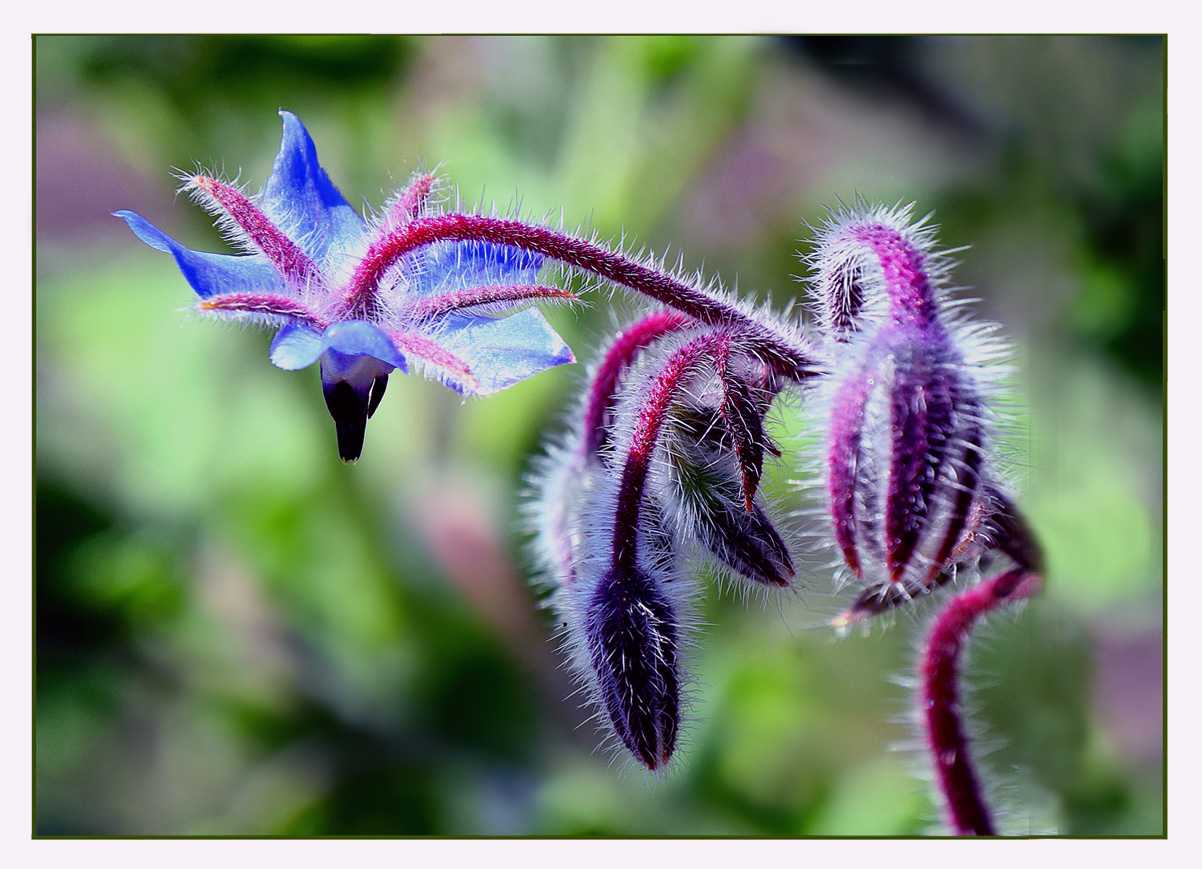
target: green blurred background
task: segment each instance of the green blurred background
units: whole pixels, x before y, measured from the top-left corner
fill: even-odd
[[[643,244],[783,305],[799,293],[797,251],[826,206],[855,196],[936,211],[944,246],[972,245],[955,275],[1018,348],[1013,424],[1007,450],[1020,498],[1049,553],[1047,593],[1022,614],[997,618],[974,648],[972,694],[980,753],[1009,832],[1159,835],[1163,830],[1163,43],[1159,38],[405,37],[69,37],[36,37],[36,830],[37,834],[704,835],[911,835],[939,830],[914,739],[906,681],[925,612],[900,617],[892,627],[838,640],[821,623],[836,610],[824,554],[807,563],[802,594],[763,601],[707,585],[687,738],[671,773],[652,779],[603,750],[555,651],[552,622],[531,591],[517,504],[530,461],[569,403],[579,372],[555,369],[491,399],[465,403],[435,383],[395,376],[356,467],[340,464],[315,369],[285,373],[268,364],[269,332],[225,328],[184,313],[193,295],[169,258],[140,244],[109,211],[133,208],[193,248],[226,250],[205,214],[175,194],[171,168],[213,167],[260,188],[279,144],[281,107],[304,119],[330,177],[352,203],[376,205],[415,168],[441,166],[469,204],[484,199]],[[613,318],[601,296],[591,308],[548,315],[585,360]]]

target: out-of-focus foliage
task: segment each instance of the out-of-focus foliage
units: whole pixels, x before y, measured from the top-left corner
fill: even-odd
[[[956,274],[1018,346],[1011,452],[1017,491],[1049,553],[1048,592],[1024,613],[987,626],[973,654],[973,706],[1009,831],[1153,835],[1163,832],[1162,675],[1163,42],[1156,38],[332,37],[103,37],[37,37],[36,554],[36,829],[39,834],[214,834],[891,835],[930,832],[937,810],[921,780],[905,682],[923,616],[838,642],[821,622],[836,611],[827,567],[809,562],[801,595],[747,604],[716,588],[699,604],[706,634],[695,654],[691,726],[677,766],[660,782],[609,761],[557,661],[549,625],[528,587],[517,508],[524,470],[576,387],[572,371],[553,370],[493,398],[464,404],[434,383],[395,376],[358,466],[341,465],[313,371],[286,373],[265,364],[268,333],[223,329],[180,313],[193,299],[169,259],[141,246],[109,211],[132,207],[193,248],[225,249],[203,214],[174,196],[170,168],[202,165],[262,185],[279,141],[278,107],[302,117],[332,178],[351,202],[375,205],[416,167],[442,166],[469,203],[482,198],[637,241],[783,305],[799,293],[795,252],[826,204],[855,196],[935,210],[945,246],[972,245]],[[549,313],[583,359],[613,318],[603,297],[590,310]]]

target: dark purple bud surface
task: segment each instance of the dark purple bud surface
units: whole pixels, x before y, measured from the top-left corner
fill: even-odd
[[[670,602],[647,577],[638,571],[617,566],[599,583],[590,602],[585,620],[588,651],[603,704],[615,731],[626,747],[649,769],[654,770],[668,762],[675,748],[680,717],[678,632],[679,627]]]

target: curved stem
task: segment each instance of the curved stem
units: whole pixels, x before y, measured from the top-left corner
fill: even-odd
[[[665,418],[677,394],[700,363],[711,356],[723,336],[719,333],[709,333],[687,343],[671,356],[652,385],[640,411],[622,474],[615,512],[613,539],[613,560],[616,567],[632,570],[636,564],[638,532],[645,485],[654,449]]]
[[[609,437],[610,415],[618,399],[619,380],[646,348],[664,336],[694,323],[690,318],[669,309],[652,313],[628,327],[611,343],[590,383],[579,441],[573,451],[547,480],[547,504],[555,505],[546,543],[556,558],[565,585],[570,585],[575,577],[573,549],[568,528],[569,522],[567,504],[571,496],[571,490],[580,485],[582,472],[604,447]]]
[[[477,241],[509,246],[537,253],[643,294],[707,324],[735,326],[754,338],[766,360],[780,373],[798,380],[813,374],[814,354],[805,339],[798,333],[753,318],[726,299],[681,282],[665,274],[591,242],[544,227],[487,216],[456,213],[414,220],[373,244],[351,278],[343,305],[352,309],[371,294],[386,270],[402,256],[427,245],[445,241]]]
[[[874,255],[880,268],[894,318],[925,325],[936,322],[938,312],[931,281],[926,264],[926,252],[921,244],[916,242],[912,226],[902,229],[877,220],[851,226],[849,235]]]
[[[600,365],[590,386],[588,402],[585,411],[581,452],[583,458],[590,457],[601,449],[607,438],[605,425],[607,413],[612,409],[617,397],[617,384],[624,371],[632,365],[640,352],[665,335],[688,325],[690,319],[672,311],[660,311],[647,316],[627,329],[613,342]]]
[[[922,655],[922,701],[928,742],[940,787],[946,800],[955,832],[960,835],[997,835],[993,819],[984,801],[979,780],[974,768],[962,719],[958,681],[960,656],[973,626],[982,615],[1009,603],[1026,599],[1037,591],[1042,577],[1018,566],[955,597],[936,621]]]

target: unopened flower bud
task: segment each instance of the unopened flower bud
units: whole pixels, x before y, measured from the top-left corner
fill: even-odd
[[[597,584],[584,619],[588,651],[602,702],[621,742],[650,770],[667,763],[675,749],[680,718],[679,623],[673,607],[653,581],[636,568],[619,564]]]

